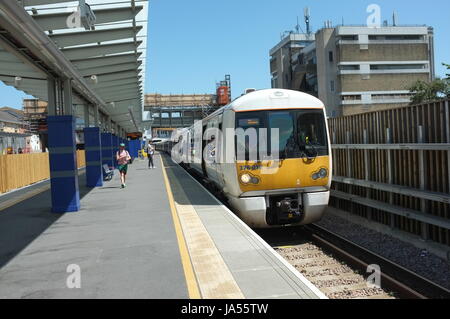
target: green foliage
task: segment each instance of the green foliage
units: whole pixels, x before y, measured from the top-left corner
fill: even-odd
[[[422,81],[420,80],[414,83],[409,89],[411,93],[415,93],[411,99],[411,104],[418,104],[448,98],[450,98],[450,79],[436,79],[435,81],[429,82]]]
[[[448,64],[443,63],[444,66],[448,68],[446,69],[450,71],[450,65]],[[446,75],[448,80],[450,80],[450,73],[447,73]]]

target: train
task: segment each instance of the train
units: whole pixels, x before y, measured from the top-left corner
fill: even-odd
[[[325,106],[318,98],[302,92],[280,89],[265,89],[245,94],[198,122],[194,126],[177,131],[170,141],[158,144],[156,149],[171,154],[173,159],[203,179],[209,188],[220,195],[240,218],[249,226],[256,229],[305,225],[319,221],[324,215],[329,201],[332,176],[332,155]]]

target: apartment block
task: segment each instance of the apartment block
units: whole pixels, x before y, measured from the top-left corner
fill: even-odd
[[[272,87],[299,90],[312,94],[320,98],[327,107],[328,115],[332,117],[343,115],[356,114],[370,111],[400,107],[409,103],[411,98],[408,88],[417,80],[430,81],[435,78],[434,45],[433,28],[425,26],[409,27],[401,26],[387,26],[376,28],[361,26],[343,26],[333,27],[329,26],[318,31],[315,35],[313,41],[296,51],[289,51],[291,35],[283,40],[270,52],[271,58]],[[279,61],[279,55],[283,56],[284,50],[284,60]],[[290,81],[279,81],[285,79]]]

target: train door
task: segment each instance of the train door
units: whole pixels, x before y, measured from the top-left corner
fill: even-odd
[[[216,156],[215,171],[217,175],[217,182],[219,186],[223,187],[224,185],[223,169],[223,165],[225,162],[224,153],[225,155],[225,133],[223,130],[223,114],[218,115],[218,121],[217,123],[218,127],[218,132],[216,140],[217,140],[216,149]]]
[[[216,171],[217,162],[216,155],[218,151],[217,147],[218,131],[217,133],[218,125],[218,116],[209,120],[206,127],[207,131],[205,145],[203,153],[204,161],[203,159],[205,169],[209,180],[214,182],[218,185],[218,179]]]

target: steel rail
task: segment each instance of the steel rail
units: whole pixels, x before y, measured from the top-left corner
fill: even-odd
[[[359,268],[365,274],[369,265],[380,265],[383,288],[388,288],[399,294],[401,298],[414,299],[450,299],[450,290],[447,289],[387,259],[324,228],[313,224],[304,227],[314,241],[318,242],[321,246],[338,255],[343,259],[354,266]]]

